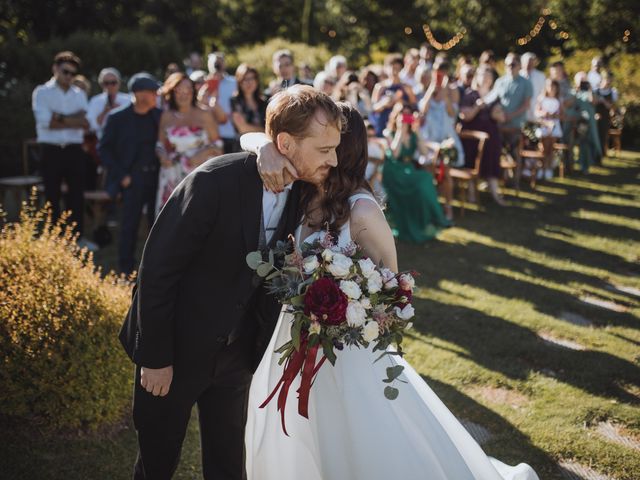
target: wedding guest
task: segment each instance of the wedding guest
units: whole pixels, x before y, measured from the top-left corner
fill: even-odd
[[[131,77],[127,86],[132,96],[132,103],[114,110],[107,116],[99,146],[100,157],[107,170],[106,190],[113,199],[122,196],[122,215],[118,243],[118,266],[122,273],[129,274],[135,269],[135,254],[141,217],[146,206],[149,228],[153,223],[155,211],[154,207],[158,180],[158,159],[155,152],[159,122],[162,111],[156,106],[157,93],[160,83],[151,75],[142,72]]]
[[[324,70],[317,73],[314,79],[313,83],[313,87],[318,90],[332,97],[336,84],[335,80]]]
[[[550,66],[549,73],[549,78],[558,82],[559,86],[559,96],[562,106],[561,128],[563,133],[562,142],[568,146],[565,155],[566,168],[570,171],[574,162],[574,147],[576,143],[576,127],[578,119],[580,115],[580,111],[577,105],[577,100],[575,96],[570,82],[566,73],[563,61],[557,61]]]
[[[599,88],[602,80],[603,59],[599,56],[595,56],[592,60],[590,69],[587,75],[587,80],[591,86],[591,90],[594,91]]]
[[[389,145],[385,139],[376,136],[375,129],[370,122],[365,121],[367,136],[368,150],[368,160],[365,172],[365,178],[369,183],[376,197],[381,204],[385,203],[386,194],[382,185],[382,170]]]
[[[387,195],[388,216],[395,236],[401,240],[416,243],[422,243],[434,238],[440,229],[449,226],[450,222],[444,215],[440,206],[432,174],[413,161],[418,154],[428,155],[426,147],[414,127],[415,118],[410,107],[397,107],[389,119],[391,144],[384,163],[382,184]]]
[[[88,98],[90,96],[91,92],[91,82],[83,75],[76,75],[73,79],[72,84],[77,87],[81,89],[85,94]]]
[[[494,51],[489,49],[490,50],[484,50],[481,54],[479,58],[479,66],[487,65],[490,70],[493,78],[493,83],[500,77],[496,68],[497,59]]]
[[[609,142],[608,133],[611,126],[611,117],[615,114],[616,108],[616,104],[618,100],[618,92],[616,88],[612,86],[613,76],[611,72],[604,71],[602,75],[602,79],[599,88],[593,92],[596,96],[596,110],[598,117],[597,122],[600,141],[602,149],[602,156],[606,155]]]
[[[383,132],[387,125],[390,114],[395,104],[399,102],[407,103],[415,105],[416,101],[415,96],[411,88],[401,81],[400,74],[404,66],[404,62],[402,56],[398,54],[389,54],[385,60],[385,70],[388,76],[387,79],[378,83],[374,89],[372,97],[372,111],[370,120],[375,127],[377,136],[382,136]]]
[[[216,52],[209,55],[208,60],[208,67],[210,74],[207,80],[214,83],[218,86],[211,94],[215,100],[210,100],[209,104],[213,109],[214,117],[218,125],[219,136],[222,140],[224,147],[224,153],[232,153],[237,150],[236,137],[236,132],[231,117],[231,100],[238,88],[237,83],[234,77],[229,75],[226,71],[225,55],[221,52]],[[224,118],[216,110],[216,105],[224,114]]]
[[[333,79],[334,83],[337,83],[348,69],[347,65],[347,61],[345,57],[341,55],[337,55],[332,57],[331,58],[327,65],[326,71],[329,77]]]
[[[558,82],[550,79],[546,81],[544,92],[538,97],[535,108],[536,118],[540,125],[536,132],[541,142],[544,155],[544,169],[543,174],[545,179],[550,180],[553,176],[553,165],[552,167],[554,149],[553,145],[562,137],[562,130],[560,120],[562,116],[562,105],[560,101],[560,88]]]
[[[276,78],[269,83],[269,88],[264,92],[268,99],[276,93],[293,85],[298,84],[306,84],[298,78],[295,73],[294,55],[290,50],[284,49],[276,51],[273,55],[272,60],[273,71]]]
[[[405,54],[404,59],[404,66],[400,73],[400,77],[401,81],[415,91],[415,89],[418,84],[418,80],[416,76],[416,72],[420,62],[420,57],[419,50],[415,48],[409,48]]]
[[[85,157],[82,148],[84,133],[90,126],[85,116],[88,106],[86,93],[71,83],[82,62],[73,52],[63,51],[54,56],[52,68],[53,75],[50,80],[34,89],[32,97],[32,107],[34,115],[38,142],[42,147],[41,165],[46,199],[51,205],[53,219],[57,220],[60,215],[61,186],[63,181],[67,184],[68,191],[65,197],[65,206],[71,212],[70,221],[75,223],[75,229],[81,236],[83,232],[84,193],[85,187]],[[91,249],[97,249],[96,245],[81,237],[79,243]]]
[[[180,68],[178,64],[174,62],[173,62],[171,63],[170,63],[166,66],[164,76],[165,80],[171,75],[174,73],[181,72]]]
[[[574,78],[574,94],[576,98],[576,107],[579,113],[576,128],[576,137],[579,148],[579,153],[578,162],[583,173],[588,173],[590,165],[600,165],[603,151],[600,142],[595,115],[594,96],[586,72],[578,72]]]
[[[428,69],[429,71],[432,67],[435,55],[435,52],[433,48],[430,44],[425,42],[420,46],[419,55],[419,66]]]
[[[501,126],[503,141],[513,158],[518,162],[520,161],[520,144],[527,111],[532,100],[532,87],[531,82],[520,75],[520,56],[514,53],[509,53],[505,59],[505,65],[506,73],[496,81],[491,92],[484,100],[488,103],[499,100],[505,113],[505,121]]]
[[[191,172],[198,166],[211,157],[222,154],[222,144],[219,140],[218,128],[212,116],[204,109],[197,105],[197,95],[193,81],[184,73],[179,72],[171,75],[165,82],[162,88],[162,93],[168,106],[161,116],[158,131],[158,140],[155,150],[161,165],[158,181],[158,188],[156,200],[156,212],[160,211],[177,185]]]
[[[534,123],[537,119],[536,112],[536,101],[545,89],[546,78],[543,72],[537,69],[539,62],[538,58],[535,53],[529,52],[522,55],[522,67],[519,74],[530,81],[532,86],[532,100],[526,115],[526,120]]]
[[[267,104],[266,100],[262,95],[259,88],[260,84],[260,79],[258,71],[254,68],[242,62],[236,70],[235,76],[238,87],[238,90],[231,100],[232,118],[238,136],[248,132],[264,132],[266,116],[266,108]],[[239,143],[236,148],[240,150]]]
[[[300,78],[301,82],[307,84],[312,84],[313,82],[314,76],[313,71],[311,67],[308,63],[301,63],[299,66]]]
[[[201,53],[195,52],[191,52],[185,66],[185,73],[190,76],[197,71],[202,71],[203,65],[203,59]]]
[[[362,86],[362,90],[360,96],[363,101],[362,110],[359,110],[363,118],[369,118],[372,111],[372,96],[375,86],[379,80],[378,76],[370,65],[360,70],[359,79],[360,85]]]
[[[504,201],[499,191],[498,182],[501,173],[500,168],[501,140],[499,124],[504,119],[504,113],[498,99],[488,105],[483,99],[491,90],[493,82],[493,73],[488,65],[478,67],[470,86],[466,88],[461,100],[460,109],[461,129],[482,131],[489,134],[489,138],[485,142],[480,167],[480,176],[487,180],[490,192],[495,202],[500,205],[504,205]],[[472,169],[477,155],[478,142],[471,139],[461,139],[465,154],[465,166]]]
[[[100,140],[102,133],[106,118],[109,113],[116,108],[129,105],[131,101],[130,95],[119,91],[121,83],[121,76],[119,71],[112,67],[108,67],[101,70],[98,77],[98,83],[102,89],[102,93],[96,95],[91,98],[88,105],[87,118],[92,129]]]

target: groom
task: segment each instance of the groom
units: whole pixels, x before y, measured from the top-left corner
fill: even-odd
[[[279,194],[267,192],[259,176],[254,154],[238,153],[210,159],[185,179],[173,193],[156,220],[145,246],[131,307],[119,336],[125,349],[136,365],[133,417],[138,436],[139,450],[133,479],[169,480],[176,469],[193,405],[198,405],[204,479],[241,479],[244,475],[244,432],[248,394],[252,374],[268,343],[280,310],[276,300],[267,294],[244,260],[248,252],[266,248],[293,233],[301,217],[299,183]],[[266,133],[296,169],[300,180],[316,183],[323,180],[337,163],[335,150],[340,140],[341,112],[329,97],[306,86],[295,86],[274,96],[267,107]]]

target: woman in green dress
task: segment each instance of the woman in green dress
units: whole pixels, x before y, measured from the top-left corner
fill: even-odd
[[[415,130],[415,118],[410,108],[406,107],[394,111],[389,121],[391,142],[391,147],[387,152],[383,170],[383,185],[387,194],[387,213],[395,236],[404,241],[422,243],[434,238],[440,229],[450,226],[450,222],[445,216],[439,203],[433,176],[414,160],[417,153],[424,155],[428,154],[425,144]]]

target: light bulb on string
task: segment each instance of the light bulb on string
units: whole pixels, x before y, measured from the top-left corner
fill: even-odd
[[[429,26],[427,24],[423,24],[423,29],[425,36],[431,46],[438,50],[448,50],[452,48],[458,44],[464,37],[467,31],[464,27],[451,38],[447,41],[443,43],[439,42],[435,37]]]

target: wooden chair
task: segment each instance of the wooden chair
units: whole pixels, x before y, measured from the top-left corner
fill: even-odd
[[[621,150],[621,137],[623,132],[624,120],[626,110],[623,106],[616,115],[612,116],[612,123],[616,127],[608,129],[608,138],[605,145],[605,150],[608,150],[609,144],[610,142],[617,158]]]
[[[564,179],[565,171],[565,164],[567,164],[567,168],[570,172],[571,167],[568,163],[568,157],[569,145],[562,143],[554,143],[553,147],[554,149],[554,153],[557,153],[559,155],[560,159],[558,166],[559,172],[559,177]]]
[[[478,188],[478,181],[480,169],[485,143],[489,138],[489,134],[485,132],[472,130],[463,130],[459,132],[460,139],[472,139],[478,141],[477,152],[473,168],[450,168],[449,171],[454,183],[454,189],[458,186],[459,198],[461,205],[461,215],[464,215],[466,197],[468,193],[470,184],[474,183],[475,199],[476,206],[480,204]]]

